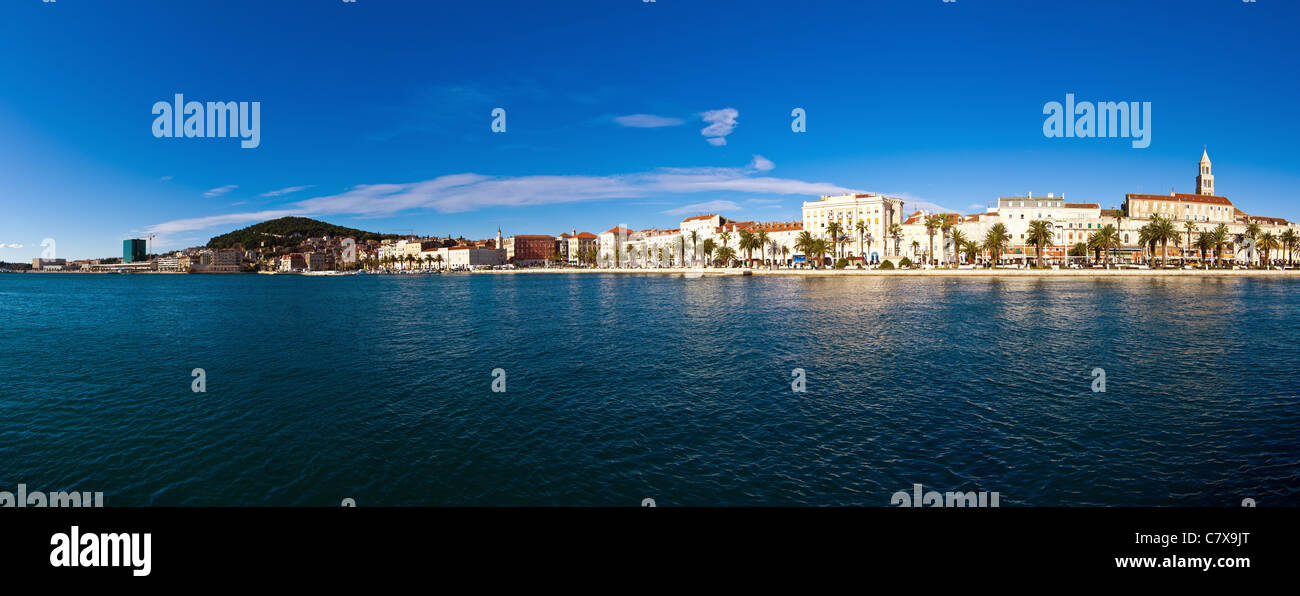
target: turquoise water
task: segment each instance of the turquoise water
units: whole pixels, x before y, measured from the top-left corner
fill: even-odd
[[[8,274],[0,279],[0,489],[103,491],[108,505],[335,505],[350,497],[360,505],[638,505],[647,497],[660,505],[889,505],[891,494],[920,482],[926,490],[999,492],[1001,505],[1237,505],[1251,497],[1262,506],[1300,503],[1299,280],[1230,278],[1033,279],[864,277],[700,278],[629,275],[448,275],[433,277],[161,276]],[[806,393],[791,391],[791,370],[805,370]],[[206,393],[192,392],[194,368],[206,370]],[[1093,392],[1093,368],[1105,369],[1106,392]],[[505,393],[491,391],[496,367],[505,370]]]

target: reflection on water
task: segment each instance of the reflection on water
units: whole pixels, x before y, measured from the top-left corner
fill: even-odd
[[[348,496],[363,504],[636,505],[651,496],[661,505],[822,504],[888,506],[890,495],[920,482],[930,489],[1000,492],[1002,505],[1236,505],[1249,496],[1264,505],[1300,502],[1300,408],[1295,395],[1298,280],[1233,278],[1134,278],[682,277],[574,274],[332,278],[245,276],[0,276],[0,376],[0,491],[22,482],[42,490],[103,490],[109,504],[334,504]],[[189,370],[207,369],[208,394],[191,394]],[[507,370],[508,393],[491,393],[491,369]],[[807,393],[791,392],[791,369],[807,370]],[[1106,370],[1107,392],[1093,394],[1091,369]]]

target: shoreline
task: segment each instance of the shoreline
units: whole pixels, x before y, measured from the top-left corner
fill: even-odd
[[[494,275],[539,274],[612,274],[715,277],[776,276],[888,276],[955,277],[1221,277],[1300,277],[1300,269],[1282,270],[1246,270],[1158,269],[1143,270],[1131,269],[1036,270],[1030,269],[978,269],[968,270],[936,269],[926,270],[786,269],[782,270],[701,268],[677,269],[629,269],[528,268],[508,270],[445,271],[441,274],[485,274]],[[84,275],[192,275],[201,276],[257,275],[259,272],[216,272],[194,273],[141,271],[128,273],[72,271],[24,271],[13,274]],[[296,274],[305,277],[352,277],[350,274],[328,275],[312,275]],[[416,276],[420,274],[378,274],[370,273],[366,275],[403,277],[409,275]]]
[[[710,277],[775,276],[930,276],[953,277],[990,277],[1013,276],[1038,277],[1128,277],[1161,276],[1214,277],[1221,276],[1282,277],[1300,277],[1300,269],[1286,270],[1209,270],[1161,269],[1139,270],[1132,269],[1118,270],[1091,269],[1075,270],[985,269],[963,270],[942,269],[922,270],[859,270],[853,269],[831,270],[699,269],[553,269],[486,270],[470,272],[476,274],[563,274],[567,273],[596,274],[608,273],[617,274],[682,275],[697,273]]]

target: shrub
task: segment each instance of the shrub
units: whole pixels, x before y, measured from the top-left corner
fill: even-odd
[[[899,266],[903,268],[908,268],[913,265],[912,261],[907,257],[902,257],[899,262]]]
[[[839,269],[845,269],[848,265],[848,261],[842,258],[835,262],[834,268]]]
[[[885,260],[879,265],[879,269],[884,270],[892,270],[895,268],[892,261]]]

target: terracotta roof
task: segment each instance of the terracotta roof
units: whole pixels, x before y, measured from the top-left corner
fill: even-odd
[[[583,233],[579,233],[574,237],[582,239],[592,239],[599,238],[594,234],[586,232],[581,232]]]
[[[1262,223],[1266,223],[1274,225],[1284,226],[1288,223],[1286,219],[1281,218],[1257,216],[1253,216],[1248,219]]]
[[[1134,194],[1126,194],[1126,199],[1131,200],[1163,201],[1172,202],[1187,202],[1226,205],[1233,205],[1226,197],[1183,193],[1175,193],[1170,195]]]
[[[726,231],[737,231],[745,229],[753,225],[756,222],[749,221],[745,222],[725,222],[714,230],[719,233]]]
[[[766,231],[771,232],[803,230],[802,222],[770,222],[751,225],[749,229]]]
[[[1091,203],[1064,203],[1064,208],[1091,209],[1098,209],[1100,205]]]
[[[546,235],[515,235],[510,238],[523,239],[549,239],[553,240],[556,238],[554,236]]]
[[[1119,215],[1123,215],[1123,211],[1119,209],[1101,209],[1101,216],[1105,218],[1113,218]]]
[[[706,220],[711,218],[717,216],[717,214],[711,214],[707,215],[704,215],[688,217],[682,220],[684,222],[689,221]]]
[[[605,232],[605,234],[625,235],[629,235],[633,233],[630,229],[621,226],[617,226]]]

